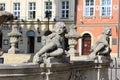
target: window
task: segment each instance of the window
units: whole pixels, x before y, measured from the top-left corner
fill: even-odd
[[[4,11],[5,9],[5,3],[0,3],[0,4],[3,8]]]
[[[20,19],[20,3],[14,3],[13,5],[13,9],[14,9],[13,11],[14,15],[18,18],[16,19]]]
[[[68,18],[69,16],[69,1],[62,1],[61,6],[61,18]]]
[[[94,14],[94,0],[85,0],[85,16],[93,16]]]
[[[101,0],[101,16],[111,16],[111,0]]]
[[[52,2],[45,2],[45,18],[51,18],[52,16]]]
[[[29,7],[28,11],[29,9],[28,14],[28,18],[31,19],[35,19],[36,13],[36,3],[35,2],[31,2],[30,4],[29,2]]]
[[[38,36],[37,38],[37,42],[41,42],[41,36]]]

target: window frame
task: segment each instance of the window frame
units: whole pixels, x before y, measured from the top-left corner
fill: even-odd
[[[106,10],[105,15],[102,15],[102,6],[103,8],[102,4],[102,0],[100,0],[100,16],[103,17],[111,17],[112,15],[112,0],[111,0],[111,4],[110,5],[106,5],[104,6],[108,8],[109,6],[111,10],[110,12],[110,15],[107,15],[107,11]]]
[[[18,19],[20,19],[20,2],[17,2],[13,3],[13,12],[15,16],[17,16]]]
[[[7,10],[6,9],[6,4],[4,3],[0,3],[0,5],[4,6],[3,7],[3,11]]]
[[[29,2],[28,5],[28,19],[35,19],[36,17],[36,2]]]
[[[86,0],[84,0],[84,10],[83,8],[84,12],[84,15],[82,16],[87,17],[94,17],[95,15],[95,0],[93,0],[93,5],[91,6],[92,5],[87,6],[89,9],[92,8],[93,8],[93,15],[90,15],[90,14],[90,10],[88,15],[86,15],[86,12]],[[90,0],[89,0],[89,4],[90,4]]]
[[[48,10],[49,12],[50,10],[49,18],[53,17],[52,16],[52,1],[50,1],[50,3],[50,9],[48,4],[49,2],[47,1],[45,1],[44,4],[45,11],[43,12],[45,13],[44,17],[47,18],[49,17],[46,15]],[[47,7],[48,7],[48,8],[47,9]]]
[[[68,1],[62,1],[61,2],[61,12],[60,17],[63,19],[69,19],[70,13],[70,2]],[[64,9],[62,8],[63,4],[62,3],[65,2],[65,8]],[[62,15],[64,14],[66,16],[63,17]],[[68,2],[68,9],[67,6],[67,2]],[[65,13],[61,13],[63,12],[62,11],[65,11]],[[68,10],[68,13],[67,12]],[[68,15],[68,18],[67,16]]]

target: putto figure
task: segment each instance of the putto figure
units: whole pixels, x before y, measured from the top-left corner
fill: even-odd
[[[97,55],[107,56],[110,57],[110,53],[111,51],[109,44],[109,37],[110,37],[112,33],[111,32],[111,28],[109,27],[108,27],[104,28],[104,29],[101,36],[95,44],[91,47],[90,52],[91,52],[89,56],[90,59],[93,60],[95,59]]]
[[[57,22],[54,27],[53,30],[53,32],[51,34],[44,38],[43,42],[44,46],[37,52],[33,59],[33,62],[36,63],[43,63],[44,62],[44,58],[47,59],[49,57],[55,57],[60,56],[64,53],[63,44],[63,39],[65,35],[66,31],[66,28],[64,23],[62,22]]]

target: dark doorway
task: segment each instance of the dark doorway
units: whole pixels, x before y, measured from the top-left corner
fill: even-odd
[[[91,36],[89,34],[85,34],[83,35],[82,44],[82,55],[89,55],[90,54],[91,42]]]
[[[28,39],[27,46],[28,49],[27,50],[28,53],[34,53],[35,42],[34,44],[35,40],[35,32],[33,30],[29,30],[31,31],[28,31],[26,35],[27,35]]]
[[[0,31],[0,47],[2,50],[2,33]]]
[[[30,53],[34,53],[34,37],[30,36],[28,38],[28,52]]]

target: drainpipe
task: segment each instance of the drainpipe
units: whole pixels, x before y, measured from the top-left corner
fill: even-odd
[[[76,21],[77,11],[77,4],[78,0],[75,0],[74,5],[75,6],[74,13],[74,25],[76,25]]]
[[[120,0],[119,0],[119,4],[117,5],[119,5],[118,16],[119,16],[118,19],[118,57],[120,57]]]

